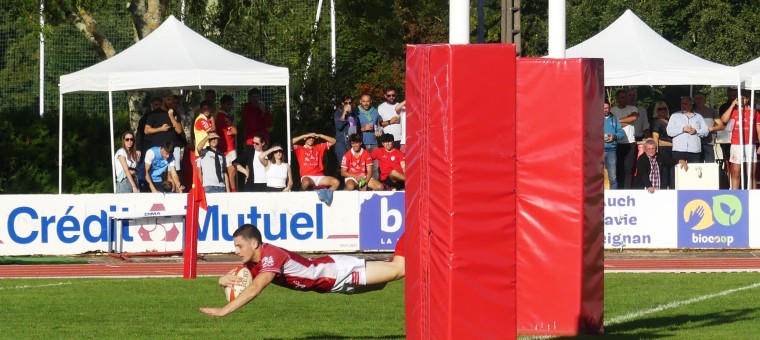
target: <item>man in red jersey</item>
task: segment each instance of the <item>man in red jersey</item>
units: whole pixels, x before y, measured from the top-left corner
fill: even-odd
[[[336,143],[335,139],[325,135],[313,133],[306,134],[292,138],[292,147],[297,159],[299,163],[299,169],[302,190],[311,190],[316,186],[328,186],[330,190],[338,190],[339,182],[336,178],[324,175],[324,170],[323,159],[325,152]],[[316,138],[322,138],[325,142],[315,144]],[[304,145],[296,144],[303,139]]]
[[[376,149],[371,153],[371,157],[378,161],[380,169],[380,178],[385,190],[399,190],[404,188],[405,178],[405,156],[403,152],[395,148],[394,140],[394,136],[390,134],[384,134],[379,139],[383,147]]]
[[[253,137],[260,134],[268,141],[270,137],[268,129],[272,127],[272,117],[270,112],[261,100],[261,90],[254,88],[248,91],[248,102],[243,105],[242,114],[242,118],[245,129],[245,139],[246,145],[252,147],[253,143]]]
[[[332,292],[349,294],[381,288],[386,283],[405,277],[403,250],[398,251],[391,262],[379,261],[368,261],[347,255],[331,255],[315,258],[307,258],[282,248],[263,242],[260,231],[250,223],[239,227],[233,234],[236,254],[240,257],[243,263],[251,272],[254,278],[252,282],[238,297],[221,308],[204,307],[199,311],[211,316],[224,316],[240,308],[255,298],[271,283],[297,291],[312,291],[320,293],[328,293]],[[232,286],[243,280],[232,271],[219,278],[218,284],[223,287]],[[397,246],[402,246],[403,242],[400,238]]]
[[[236,181],[236,171],[233,162],[237,157],[237,153],[235,147],[235,139],[237,134],[237,130],[229,114],[229,113],[233,107],[233,97],[229,95],[224,95],[221,99],[220,109],[217,111],[215,120],[217,131],[222,137],[219,141],[219,148],[224,154],[227,165],[228,163],[227,171],[230,181],[230,187],[232,192],[237,192]]]
[[[341,162],[341,175],[344,179],[345,183],[345,190],[365,190],[369,188],[373,190],[382,190],[383,186],[379,181],[371,177],[373,172],[373,165],[372,158],[367,150],[362,147],[363,141],[363,135],[356,133],[349,136],[349,140],[351,147],[344,155]]]
[[[758,145],[758,135],[760,132],[760,111],[751,108],[750,103],[750,94],[742,90],[741,98],[735,99],[725,111],[721,114],[721,119],[728,127],[732,132],[729,162],[730,164],[731,189],[736,190],[742,190],[741,172],[743,166],[748,176],[747,189],[756,189],[756,165],[760,148]],[[743,107],[740,120],[739,112],[739,104]]]

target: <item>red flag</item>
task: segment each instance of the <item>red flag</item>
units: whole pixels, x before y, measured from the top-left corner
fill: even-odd
[[[198,207],[202,208],[208,212],[208,207],[205,192],[198,175],[198,171],[193,171],[193,182],[191,190],[191,194],[192,194],[194,198],[194,202]]]

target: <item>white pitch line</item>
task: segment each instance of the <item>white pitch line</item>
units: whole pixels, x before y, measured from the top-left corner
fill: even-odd
[[[47,287],[56,286],[69,285],[72,283],[68,282],[60,282],[58,283],[47,284],[41,285],[26,285],[10,287],[0,287],[0,290],[13,289],[23,289],[34,288]]]
[[[706,295],[686,300],[672,302],[649,309],[635,312],[620,316],[605,322],[605,327],[638,318],[642,316],[666,310],[683,306],[717,297],[728,295],[737,292],[760,287],[760,281],[751,285],[746,286]]]

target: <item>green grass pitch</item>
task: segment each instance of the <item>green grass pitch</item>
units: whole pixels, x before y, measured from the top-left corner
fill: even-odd
[[[42,338],[82,339],[86,338],[109,339],[141,338],[160,339],[397,339],[404,339],[404,282],[393,282],[381,291],[355,295],[300,293],[273,286],[268,287],[259,298],[225,318],[209,318],[197,310],[204,306],[222,306],[226,301],[214,278],[187,280],[176,278],[156,278],[130,279],[0,279],[0,312],[4,316],[0,326],[0,336],[5,339]],[[658,274],[622,273],[605,275],[605,337],[639,339],[663,338],[686,339],[756,339],[760,332],[760,273]]]

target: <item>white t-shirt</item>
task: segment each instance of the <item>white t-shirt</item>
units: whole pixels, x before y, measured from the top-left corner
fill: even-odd
[[[400,143],[403,145],[407,144],[406,143],[406,106],[404,105],[401,110],[400,115],[400,122],[402,127],[401,134],[401,138]]]
[[[389,121],[391,118],[399,116],[395,109],[396,104],[392,104],[385,102],[378,106],[378,111],[383,121]],[[399,123],[394,124],[390,124],[382,128],[384,132],[390,134],[394,136],[394,141],[400,141],[402,134],[402,125],[400,120]]]
[[[259,151],[255,151],[254,156],[253,162],[254,179],[254,183],[267,183],[267,177],[265,171],[266,171],[265,166],[260,162],[259,156],[263,153]]]
[[[130,168],[136,168],[136,161],[130,160],[124,148],[120,148],[115,154],[115,173],[117,182],[119,182],[126,178],[126,175],[120,161],[119,160],[119,156],[123,156],[125,158],[127,166]]]
[[[634,106],[629,105],[622,109],[617,106],[611,107],[610,112],[619,120],[627,117],[634,112],[638,112],[638,109]],[[618,144],[627,144],[636,142],[635,137],[635,129],[634,124],[630,124],[622,128],[625,133],[627,138],[625,139],[618,140]],[[641,116],[638,117],[641,118]]]
[[[271,162],[268,169],[266,171],[266,179],[268,187],[280,188],[284,189],[287,185],[288,173],[288,163],[275,164],[274,162]]]
[[[220,149],[219,151],[218,149],[220,157],[216,158],[216,152],[207,148],[206,153],[199,160],[202,171],[203,187],[209,186],[226,187],[225,182],[219,180],[217,172],[216,160],[218,159],[219,163],[219,168],[221,171],[222,179],[224,179],[226,175],[226,169],[223,162],[224,158]]]
[[[154,159],[155,159],[155,154],[152,152],[148,152],[151,150],[149,149],[145,156],[144,163],[147,164],[152,164]],[[175,161],[173,157],[172,160],[172,161],[168,163],[168,167],[175,167]]]

